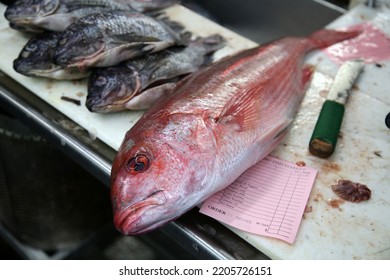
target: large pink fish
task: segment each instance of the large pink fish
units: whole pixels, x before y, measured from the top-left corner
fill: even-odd
[[[114,214],[114,222],[118,230],[126,235],[140,234],[155,229],[178,217],[218,191],[228,186],[246,170],[270,153],[278,144],[286,133],[300,104],[312,73],[312,66],[301,67],[306,52],[316,48],[322,48],[357,35],[359,32],[342,32],[327,30],[320,30],[305,38],[288,37],[231,56],[189,76],[168,96],[145,113],[141,119],[128,131],[113,164],[111,178],[111,192]]]

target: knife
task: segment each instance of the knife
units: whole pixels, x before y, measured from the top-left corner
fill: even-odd
[[[328,95],[327,99],[324,103],[321,110],[311,137],[309,144],[309,151],[314,155],[322,158],[326,158],[332,155],[335,149],[344,114],[346,103],[352,87],[355,81],[364,67],[364,61],[360,59],[355,60],[350,60],[341,65],[337,73]]]

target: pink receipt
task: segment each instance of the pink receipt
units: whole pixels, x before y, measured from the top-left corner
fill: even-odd
[[[204,202],[200,210],[200,212],[241,230],[261,235],[273,237],[283,240],[291,244],[294,242],[311,189],[313,185],[317,172],[315,169],[305,166],[300,166],[274,157],[268,156],[243,174],[232,184],[228,187],[214,195]]]

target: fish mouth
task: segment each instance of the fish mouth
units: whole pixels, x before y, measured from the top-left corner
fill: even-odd
[[[157,190],[141,201],[130,205],[125,209],[121,211],[116,213],[114,217],[114,223],[117,229],[125,235],[133,235],[141,233],[147,230],[150,224],[141,225],[143,224],[137,224],[137,223],[144,213],[150,209],[164,204],[167,200],[163,190]]]
[[[34,17],[30,17],[20,18],[16,16],[17,17],[10,16],[6,16],[7,20],[8,20],[14,24],[18,25],[33,24],[35,19]]]
[[[26,75],[35,76],[49,76],[54,73],[60,70],[62,70],[62,67],[54,67],[50,69],[31,69],[25,72]]]

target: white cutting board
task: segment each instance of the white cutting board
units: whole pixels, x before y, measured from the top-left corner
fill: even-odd
[[[5,6],[0,3],[0,43],[0,69],[73,120],[81,126],[88,130],[92,137],[97,137],[110,146],[117,150],[120,145],[125,133],[140,117],[144,111],[132,112],[121,112],[113,114],[106,114],[102,115],[89,112],[84,105],[87,93],[87,80],[77,81],[57,81],[44,78],[34,78],[26,77],[14,71],[12,67],[13,60],[18,56],[20,51],[29,38],[25,35],[8,27],[8,23],[4,17]],[[176,6],[167,10],[169,16],[180,21],[187,22],[189,16],[191,19],[191,26],[186,25],[187,29],[198,35],[206,35],[214,33],[222,33],[229,41],[229,45],[216,53],[216,58],[230,54],[236,50],[255,46],[256,44],[241,36],[237,35],[230,31],[224,30],[218,25],[180,6]],[[78,106],[67,101],[61,100],[61,96],[65,96],[77,99],[81,101],[82,106]]]
[[[296,241],[293,245],[271,238],[251,234],[229,227],[233,231],[273,259],[390,259],[390,130],[384,126],[385,115],[390,111],[390,86],[388,82],[390,75],[390,61],[385,62],[381,68],[371,65],[367,65],[348,103],[342,129],[342,137],[339,141],[335,154],[327,160],[317,158],[308,153],[307,146],[318,114],[337,68],[324,54],[318,52],[308,58],[308,62],[316,65],[317,71],[292,128],[286,139],[273,153],[277,157],[294,162],[302,161],[318,170],[318,175],[308,202],[311,211],[305,213]],[[139,118],[143,112],[123,112],[112,114],[99,114],[91,113],[83,106],[86,95],[86,81],[72,82],[62,82],[45,79],[24,77],[13,70],[12,63],[27,40],[22,34],[9,28],[6,20],[2,17],[0,21],[0,69],[90,132],[92,137],[97,137],[114,149],[118,149],[125,133]],[[218,32],[229,40],[228,46],[217,52],[216,58],[222,57],[238,50],[255,46],[255,43],[220,26],[180,6],[175,6],[166,10],[171,18],[183,23],[188,29],[198,35],[207,35]],[[329,205],[328,200],[337,198],[329,187],[340,178],[347,179],[368,185],[372,192],[372,199],[358,204],[346,202],[335,208]],[[334,27],[346,26],[359,21],[371,19],[376,14],[366,8],[361,6],[354,9],[330,25]],[[60,99],[62,95],[81,100],[81,107]],[[0,5],[0,13],[4,14],[5,6]]]

